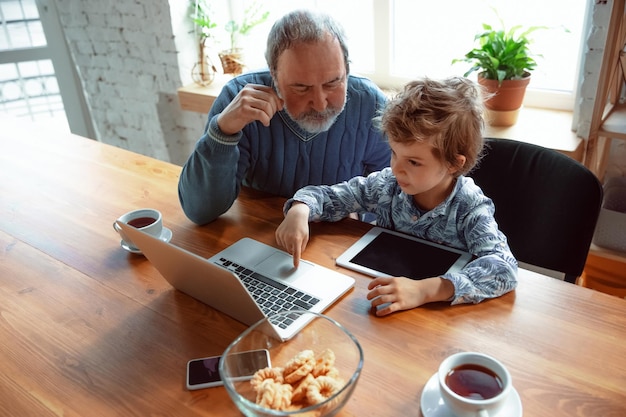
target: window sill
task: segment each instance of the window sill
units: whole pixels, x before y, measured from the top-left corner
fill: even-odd
[[[191,111],[207,114],[209,111],[216,97],[218,96],[226,82],[233,77],[229,75],[217,74],[215,80],[207,86],[203,86],[193,83],[179,88],[177,92],[181,109]]]
[[[554,149],[567,155],[580,162],[583,160],[584,143],[582,139],[577,137],[571,128],[572,124],[572,112],[526,107],[521,109],[517,123],[513,126],[507,127],[501,127],[487,126],[486,137],[514,139],[531,143]],[[181,109],[207,114],[212,104],[226,81],[232,77],[228,75],[218,74],[213,83],[205,87],[195,84],[184,86],[178,89],[178,95]]]
[[[579,138],[572,130],[572,112],[529,107],[524,107],[520,111],[517,123],[509,127],[498,127],[486,125],[486,137],[514,139],[542,146],[556,150],[567,155],[580,162],[583,160],[584,144],[583,139]]]

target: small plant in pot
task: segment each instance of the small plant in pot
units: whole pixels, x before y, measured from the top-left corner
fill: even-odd
[[[199,41],[199,59],[192,69],[192,78],[194,82],[200,85],[205,86],[209,85],[214,79],[217,71],[207,52],[208,47],[207,43],[211,40],[215,40],[214,31],[218,24],[212,20],[209,4],[203,0],[194,2],[193,8],[193,12],[190,17],[194,24],[196,33]]]
[[[530,40],[529,35],[536,30],[547,28],[543,26],[533,26],[524,30],[519,25],[507,30],[501,20],[502,29],[495,29],[487,24],[483,24],[483,31],[475,36],[478,46],[472,49],[461,59],[454,59],[452,63],[461,62],[467,62],[473,65],[463,76],[467,76],[477,71],[477,80],[491,96],[487,100],[485,104],[489,112],[489,123],[495,126],[509,126],[515,124],[531,75],[537,64],[529,48]]]
[[[242,50],[237,45],[239,37],[248,35],[252,29],[266,21],[269,15],[269,11],[262,12],[260,3],[255,2],[245,10],[241,22],[233,20],[228,21],[225,26],[225,30],[229,33],[230,44],[230,48],[219,53],[224,71],[224,73],[238,75],[243,71],[244,64]]]

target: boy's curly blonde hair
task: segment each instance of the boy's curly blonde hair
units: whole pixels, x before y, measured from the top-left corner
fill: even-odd
[[[430,143],[433,147],[433,154],[441,161],[457,168],[456,176],[467,174],[474,168],[481,156],[484,143],[483,133],[484,127],[484,98],[482,89],[479,85],[464,77],[452,77],[439,81],[427,78],[422,78],[408,83],[400,93],[388,102],[377,119],[378,124],[390,141],[405,143],[413,141]],[[464,155],[466,160],[463,166],[459,166],[457,156]]]

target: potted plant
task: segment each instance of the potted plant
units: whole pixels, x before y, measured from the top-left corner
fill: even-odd
[[[207,52],[207,43],[209,39],[214,39],[213,31],[217,27],[217,23],[212,20],[209,6],[205,0],[195,1],[191,18],[195,26],[199,40],[199,60],[192,69],[192,80],[198,84],[205,86],[210,84],[214,79],[217,71]]]
[[[226,23],[225,28],[229,35],[230,44],[230,48],[222,51],[219,54],[225,74],[239,75],[243,70],[244,63],[242,56],[242,50],[238,46],[239,37],[248,35],[253,28],[266,21],[269,15],[269,11],[262,12],[260,3],[255,2],[245,10],[241,22],[231,20]]]
[[[453,64],[460,61],[469,63],[473,66],[463,75],[466,76],[477,71],[477,80],[490,95],[485,104],[489,112],[489,123],[495,126],[509,126],[515,123],[524,98],[526,88],[530,81],[531,73],[537,65],[528,47],[531,41],[528,36],[534,31],[546,27],[540,26],[534,26],[522,31],[522,27],[518,25],[506,30],[501,20],[502,28],[498,30],[487,24],[483,24],[483,32],[477,34],[474,40],[478,42],[478,46],[472,49],[461,59],[454,59]]]

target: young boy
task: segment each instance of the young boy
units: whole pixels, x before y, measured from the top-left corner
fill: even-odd
[[[392,155],[390,168],[331,186],[308,186],[301,189],[285,204],[285,218],[276,231],[277,243],[293,255],[296,267],[309,239],[308,221],[337,221],[355,213],[374,213],[378,226],[395,230],[472,253],[476,258],[459,272],[420,280],[398,277],[373,279],[368,286],[368,299],[377,315],[382,316],[437,301],[450,301],[454,303],[477,303],[485,299],[499,296],[516,288],[517,262],[494,218],[494,204],[466,174],[476,165],[483,149],[483,100],[479,86],[465,78],[454,77],[439,81],[426,78],[410,82],[397,97],[389,102],[378,119],[381,129],[388,137]]]

